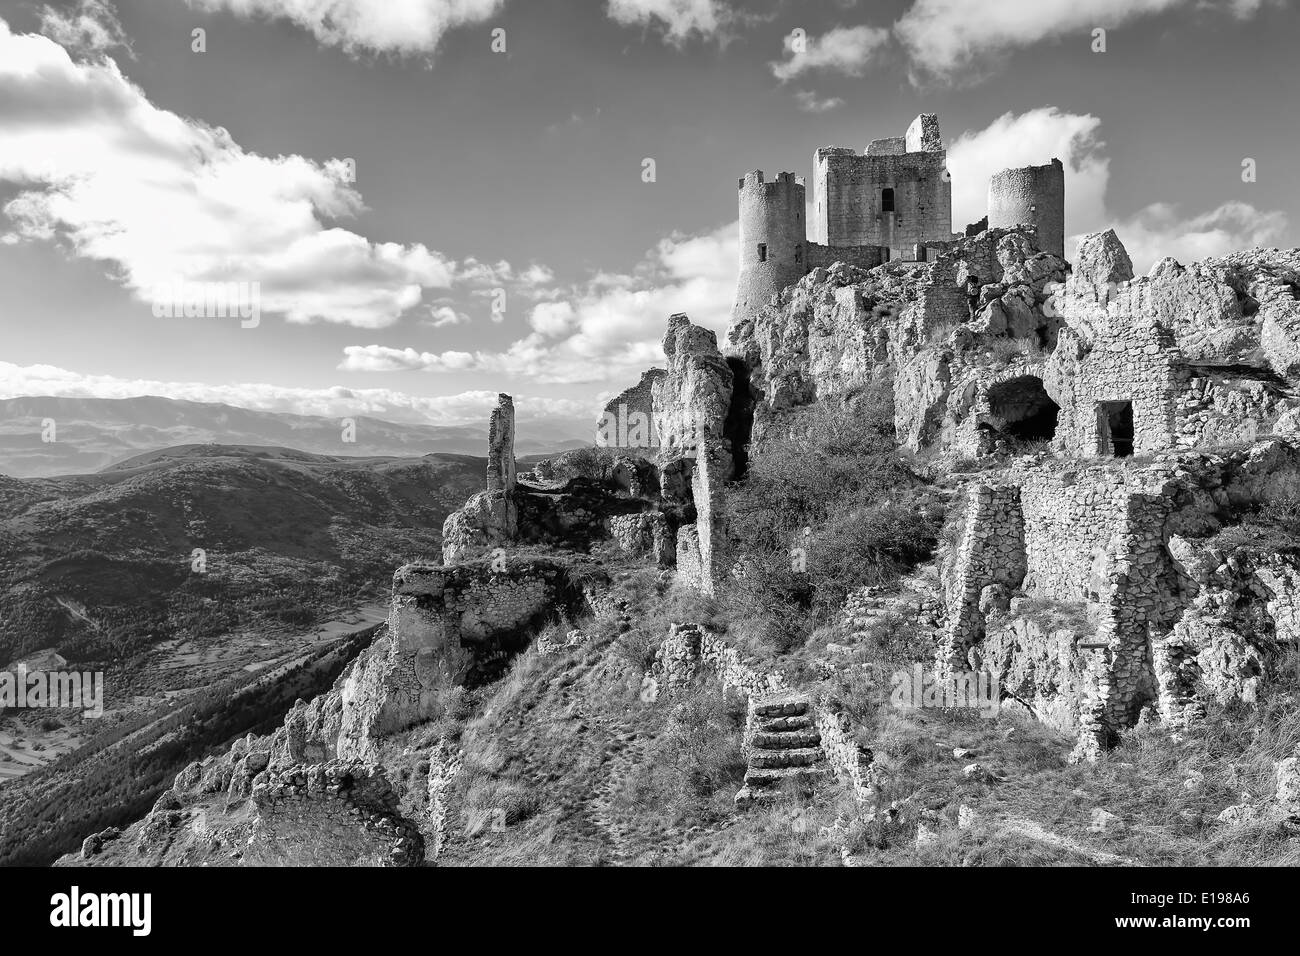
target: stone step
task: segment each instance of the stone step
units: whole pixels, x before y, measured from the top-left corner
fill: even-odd
[[[794,691],[778,691],[753,699],[753,713],[759,717],[766,717],[797,716],[806,714],[809,709],[809,702],[805,694]]]
[[[787,781],[794,781],[799,784],[810,786],[829,778],[829,771],[823,766],[806,767],[772,768],[750,768],[745,772],[744,781],[745,785],[752,790],[759,790],[779,786]]]
[[[772,733],[812,729],[814,725],[812,718],[806,714],[800,716],[757,718],[755,722],[755,734],[767,732]]]
[[[795,749],[767,750],[753,750],[749,758],[749,767],[757,769],[770,769],[804,767],[812,766],[825,760],[825,755],[821,746]]]
[[[753,748],[765,750],[797,749],[820,746],[821,736],[816,730],[802,728],[793,730],[771,731],[759,731],[754,734],[750,742]]]

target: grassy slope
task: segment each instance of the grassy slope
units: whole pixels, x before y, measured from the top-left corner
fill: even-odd
[[[480,696],[458,702],[460,712],[412,732],[423,746],[450,732],[465,751],[465,770],[453,788],[449,842],[441,865],[840,865],[842,846],[862,865],[1296,865],[1300,860],[1294,829],[1276,822],[1231,829],[1214,822],[1223,807],[1272,792],[1272,765],[1300,742],[1300,709],[1293,693],[1279,689],[1254,712],[1218,712],[1177,741],[1158,729],[1136,729],[1096,765],[1066,763],[1074,740],[1009,710],[990,720],[959,712],[901,712],[882,705],[858,710],[858,739],[874,750],[880,788],[873,821],[851,823],[856,810],[844,785],[824,787],[809,801],[796,796],[738,815],[731,808],[744,771],[739,752],[744,710],[723,704],[718,686],[706,677],[692,690],[646,703],[639,694],[645,646],[674,619],[721,617],[698,601],[671,595],[662,601],[644,586],[646,571],[621,585],[633,598],[633,630],[620,636],[615,620],[577,622],[597,637],[587,645],[541,658],[533,649],[517,659],[510,676]],[[1119,817],[1103,832],[1090,831],[1096,808]],[[962,772],[975,761],[997,778],[978,783]],[[844,689],[827,682],[807,689],[841,694]],[[408,788],[422,785],[419,773],[409,773]],[[962,805],[974,812],[959,826]],[[934,836],[918,843],[918,827]]]

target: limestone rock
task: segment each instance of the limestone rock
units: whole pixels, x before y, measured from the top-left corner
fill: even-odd
[[[1091,813],[1089,832],[1098,834],[1105,833],[1122,824],[1121,818],[1101,808],[1094,808]]]
[[[1113,229],[1089,234],[1079,242],[1074,272],[1076,276],[1096,287],[1104,287],[1110,284],[1128,281],[1134,278],[1132,262],[1125,248]]]

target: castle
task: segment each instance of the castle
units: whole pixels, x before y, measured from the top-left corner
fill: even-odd
[[[1034,227],[1042,251],[1064,256],[1064,169],[1058,158],[1045,165],[1004,170],[990,180],[987,218],[956,235],[952,231],[951,178],[936,114],[919,114],[903,136],[872,140],[861,154],[848,147],[821,146],[814,154],[813,238],[806,228],[806,189],[804,179],[785,171],[769,183],[759,169],[739,179],[739,273],[733,321],[753,316],[770,298],[815,269],[840,262],[867,269],[892,261],[924,261],[952,248],[956,241],[989,228]]]
[[[739,807],[835,773],[861,810],[874,813],[877,767],[829,679],[869,680],[870,665],[852,658],[874,640],[871,628],[911,632],[931,642],[935,677],[990,676],[1007,706],[1077,738],[1072,759],[1095,760],[1133,726],[1157,723],[1178,734],[1205,716],[1207,702],[1247,707],[1283,678],[1300,640],[1300,554],[1251,537],[1251,515],[1300,503],[1300,249],[1253,249],[1185,265],[1166,257],[1141,277],[1112,229],[1082,237],[1073,264],[1065,261],[1062,163],[1001,171],[990,180],[987,220],[951,234],[951,186],[935,117],[923,113],[903,137],[873,141],[863,154],[826,147],[815,153],[814,236],[808,241],[803,182],[784,172],[770,184],[757,171],[740,180],[741,267],[735,316],[724,341],[679,313],[668,318],[664,364],[608,403],[596,440],[608,453],[581,449],[517,470],[513,399],[502,393],[490,421],[486,487],[444,521],[442,562],[408,563],[395,572],[387,627],[323,696],[296,705],[279,729],[185,768],[141,826],[134,855],[178,856],[233,844],[248,863],[361,861],[408,865],[424,860],[425,843],[383,775],[394,764],[399,734],[443,716],[448,691],[495,682],[549,621],[602,620],[621,635],[633,631],[637,608],[617,592],[606,555],[658,569],[655,595],[674,585],[711,595],[743,577],[746,547],[731,528],[734,487],[769,446],[818,426],[817,410],[870,411],[870,390],[889,393],[899,455],[946,500],[950,529],[929,564],[888,586],[857,588],[839,609],[835,638],[793,687],[781,667],[745,657],[728,638],[695,622],[673,622],[652,656],[598,671],[639,677],[643,705],[687,685],[704,669],[746,700],[744,786],[734,799]],[[451,838],[463,754],[448,736],[429,749],[422,796],[433,855]],[[1300,818],[1300,752],[1275,763],[1277,798],[1227,807],[1217,820]],[[244,823],[213,836],[204,807],[216,799],[225,809],[247,801]],[[591,636],[574,627],[561,644],[543,635],[534,642],[538,656],[576,647],[601,660]],[[82,856],[101,855],[114,830],[89,837]],[[979,781],[987,771],[971,763],[962,776]]]

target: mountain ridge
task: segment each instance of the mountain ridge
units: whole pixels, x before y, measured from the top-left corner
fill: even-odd
[[[351,416],[351,428],[345,433],[344,419],[251,409],[225,403],[209,403],[147,395],[118,399],[53,396],[19,396],[0,400],[0,473],[13,478],[39,478],[94,473],[150,452],[181,446],[209,444],[276,447],[343,457],[418,457],[432,453],[482,455],[487,436],[481,427],[396,422],[364,415]],[[532,430],[534,436],[519,449],[521,454],[554,453],[587,444],[579,423],[542,423]],[[47,420],[53,421],[53,440],[48,440]]]

